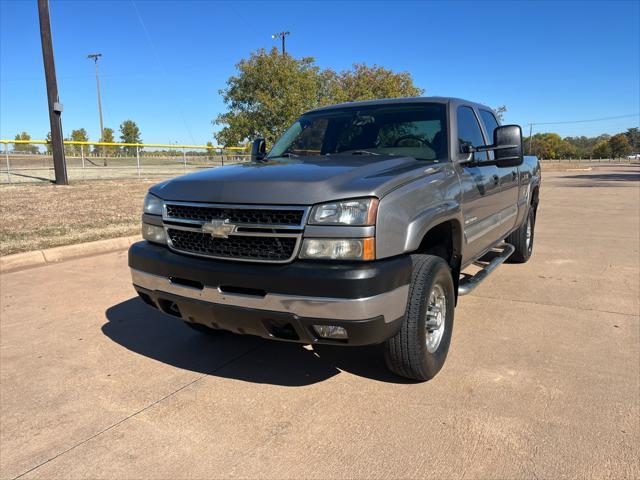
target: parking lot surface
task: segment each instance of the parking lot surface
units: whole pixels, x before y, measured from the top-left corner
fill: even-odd
[[[411,383],[387,373],[378,347],[352,349],[309,347],[229,334],[206,337],[142,304],[133,294],[124,251],[6,274],[0,277],[0,477],[5,478],[508,478],[640,478],[640,170],[635,166],[544,173],[533,260],[526,265],[503,265],[471,295],[460,299],[448,361],[438,376],[428,383]]]

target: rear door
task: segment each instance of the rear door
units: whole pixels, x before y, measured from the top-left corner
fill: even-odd
[[[464,225],[464,240],[466,245],[463,263],[474,258],[495,243],[497,235],[495,231],[499,224],[499,216],[495,215],[500,209],[499,195],[500,191],[499,184],[500,180],[498,168],[493,165],[483,165],[482,161],[488,158],[487,152],[476,152],[473,157],[481,162],[474,166],[459,164],[459,174],[461,179]],[[460,162],[468,159],[469,155],[463,152],[464,145],[470,145],[476,147],[485,145],[485,140],[476,114],[471,106],[461,105],[455,109],[456,117],[455,121],[456,129],[452,157]]]
[[[502,207],[500,225],[498,229],[500,235],[505,236],[513,230],[517,217],[517,208],[519,184],[518,167],[514,166],[512,167],[497,167],[499,179],[500,189],[499,196]],[[493,132],[499,125],[493,113],[489,110],[480,108],[478,112],[486,135],[486,139],[488,143],[493,143]],[[489,152],[490,158],[493,158],[493,152]]]

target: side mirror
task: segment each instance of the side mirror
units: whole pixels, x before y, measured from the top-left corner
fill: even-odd
[[[506,125],[497,127],[494,131],[493,145],[490,147],[494,152],[494,162],[501,167],[509,167],[521,165],[523,161],[522,131],[520,126],[516,125]]]
[[[256,162],[254,161],[259,161],[263,160],[266,155],[266,143],[263,138],[259,138],[254,140],[252,144],[251,155],[251,161]]]

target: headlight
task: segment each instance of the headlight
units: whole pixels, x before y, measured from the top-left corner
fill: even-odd
[[[163,203],[161,199],[153,195],[148,193],[145,197],[144,201],[143,208],[144,213],[154,215],[162,215]]]
[[[310,238],[304,239],[299,257],[303,259],[332,260],[375,260],[375,247],[374,238],[351,239],[330,239],[320,238],[314,239]]]
[[[163,227],[144,223],[142,225],[142,238],[150,242],[164,244],[166,245],[167,243],[165,231]]]
[[[357,199],[333,202],[314,206],[311,212],[309,223],[319,225],[344,225],[359,226],[374,225],[377,211],[378,200],[375,198],[365,198],[363,199]]]

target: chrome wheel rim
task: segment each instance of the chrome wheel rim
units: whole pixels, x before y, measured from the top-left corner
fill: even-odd
[[[531,249],[531,245],[533,232],[532,225],[531,217],[530,215],[527,221],[526,234],[526,246],[528,251],[532,250]]]
[[[426,327],[426,348],[429,353],[434,353],[438,348],[444,335],[445,327],[445,322],[447,310],[447,302],[444,290],[440,285],[436,284],[431,290],[427,307],[425,327]]]

